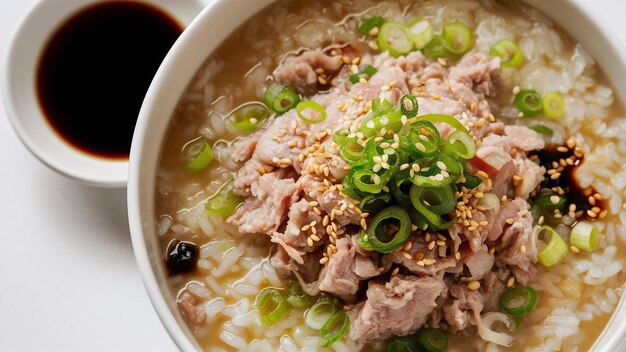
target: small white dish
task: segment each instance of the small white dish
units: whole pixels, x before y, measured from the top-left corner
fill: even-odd
[[[8,115],[15,130],[22,141],[31,152],[35,156],[45,164],[59,173],[84,184],[100,187],[120,188],[126,186],[128,171],[128,160],[120,160],[101,158],[82,152],[62,139],[50,126],[39,103],[36,90],[36,73],[41,52],[52,34],[62,23],[74,14],[91,5],[104,2],[100,0],[66,0],[62,1],[42,0],[35,5],[24,18],[12,37],[5,65],[2,69],[2,91]],[[133,0],[151,5],[162,10],[184,27],[203,9],[204,5],[201,0]]]

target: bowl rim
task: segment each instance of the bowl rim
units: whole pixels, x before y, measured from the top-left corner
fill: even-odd
[[[195,351],[198,347],[178,322],[167,303],[159,285],[155,270],[152,266],[146,243],[144,226],[156,226],[148,223],[141,216],[143,206],[147,206],[154,211],[154,187],[146,190],[147,184],[154,186],[154,182],[144,182],[140,179],[145,163],[139,163],[151,149],[144,145],[154,137],[153,131],[147,131],[152,119],[151,114],[155,98],[163,88],[163,81],[174,76],[175,66],[180,65],[180,53],[198,36],[201,25],[214,13],[224,6],[228,6],[229,0],[216,0],[211,3],[197,16],[170,51],[158,71],[145,98],[136,127],[131,150],[127,196],[129,221],[133,246],[137,261],[146,290],[159,317],[171,337],[179,348],[184,351]],[[621,72],[626,72],[626,51],[623,44],[611,29],[603,26],[598,16],[585,10],[581,0],[560,0],[552,3],[541,0],[522,0],[537,9],[550,20],[562,26],[568,34],[578,41],[578,36],[560,22],[555,14],[566,14],[582,20],[590,26],[584,29],[593,33],[593,37],[598,38],[599,44],[609,50],[602,55],[610,55],[608,61],[613,62],[612,68],[618,67]],[[595,341],[592,350],[618,350],[624,343],[626,336],[626,324],[616,324],[622,319],[626,318],[626,294],[620,300],[607,324]],[[608,75],[607,67],[599,65],[606,73],[617,96],[626,96],[626,80],[622,83]],[[260,0],[261,8],[278,0]],[[158,159],[160,154],[152,151],[149,157]],[[155,179],[156,169],[150,172],[151,177]],[[142,198],[142,190],[148,194],[147,199]],[[255,15],[258,11],[252,11],[251,15]],[[577,22],[571,26],[581,26]],[[158,142],[163,143],[163,136]]]

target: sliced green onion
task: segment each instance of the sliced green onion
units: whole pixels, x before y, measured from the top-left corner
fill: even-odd
[[[404,207],[411,206],[410,196],[409,198],[410,186],[412,185],[411,181],[403,177],[399,171],[394,177],[393,181],[389,183],[391,192],[393,195],[395,200],[399,205]]]
[[[446,229],[450,227],[454,221],[454,220],[447,222],[442,221],[441,216],[454,210],[456,203],[452,189],[449,185],[436,188],[426,188],[413,185],[410,191],[410,198],[414,207],[425,219],[430,225],[436,229]]]
[[[473,175],[465,175],[465,177],[466,181],[464,183],[465,187],[469,189],[473,189],[477,187],[482,183],[482,179],[480,177]]]
[[[284,296],[275,288],[265,288],[257,294],[255,305],[259,313],[259,320],[264,324],[269,325],[273,325],[280,321],[280,320],[289,310],[289,305]]]
[[[402,337],[394,339],[388,346],[387,352],[422,352],[417,342],[413,336],[408,336],[406,337]]]
[[[583,221],[579,221],[572,229],[570,235],[570,243],[574,246],[581,250],[588,252],[593,252],[596,248],[599,242],[600,238],[598,233],[598,229],[596,225],[589,222]]]
[[[243,198],[238,196],[233,193],[233,187],[232,182],[228,182],[220,188],[218,192],[208,200],[205,207],[207,211],[222,217],[225,218],[233,214],[239,204],[243,203]]]
[[[470,50],[472,45],[472,35],[470,29],[464,23],[458,22],[452,22],[454,23],[449,23],[443,26],[442,33],[442,37],[444,40],[446,50],[453,55],[458,56],[464,54]]]
[[[428,20],[422,19],[416,19],[408,26],[408,30],[409,36],[414,45],[415,48],[419,50],[423,49],[432,39],[434,35],[433,32],[433,28]]]
[[[360,33],[365,35],[369,35],[373,28],[380,28],[385,22],[382,16],[373,16],[362,22],[359,27],[358,30]]]
[[[402,114],[408,118],[412,118],[417,116],[419,105],[416,98],[412,95],[408,93],[401,97],[400,102],[400,106]]]
[[[333,316],[337,310],[337,308],[333,302],[329,299],[325,299],[310,307],[305,314],[305,322],[307,326],[315,330],[320,330],[329,320]]]
[[[383,127],[389,131],[399,132],[402,127],[402,113],[398,110],[391,110],[393,111],[384,114],[380,116],[374,116],[370,115],[363,119],[360,125],[360,129],[363,133],[366,138],[372,137],[377,135],[381,131]]]
[[[542,226],[537,232],[538,237],[543,234],[544,238],[549,237],[547,240],[547,244],[538,252],[537,257],[540,263],[547,267],[550,267],[560,262],[567,256],[569,248],[560,235],[549,226]],[[543,246],[546,241],[539,241],[538,244]]]
[[[462,131],[456,130],[448,137],[444,146],[444,150],[460,157],[467,160],[473,158],[476,152],[476,144],[474,140],[468,133]]]
[[[409,151],[414,157],[433,156],[439,150],[440,140],[440,135],[438,130],[430,121],[417,121],[411,124],[406,135],[401,137],[401,142],[404,148]]]
[[[286,300],[290,305],[297,308],[301,308],[309,305],[311,301],[311,296],[310,296],[304,292],[300,284],[296,282],[292,284],[289,290]]]
[[[337,131],[333,136],[333,140],[340,148],[340,154],[345,161],[350,164],[353,164],[363,159],[364,152],[365,150],[364,146],[360,145],[356,137],[348,137],[344,131]]]
[[[391,194],[382,192],[375,195],[371,194],[365,195],[362,199],[359,205],[359,209],[360,209],[364,212],[370,213],[374,213],[379,211],[384,208],[391,199]]]
[[[531,129],[542,135],[549,137],[553,136],[553,132],[554,133],[552,129],[546,126],[539,124],[535,124],[527,126]]]
[[[427,45],[422,49],[422,53],[428,58],[434,60],[439,58],[448,56],[448,53],[447,53],[444,39],[440,35],[435,35]]]
[[[525,115],[530,117],[535,116],[542,112],[543,108],[543,104],[542,99],[538,92],[534,90],[528,89],[524,89],[517,94],[515,98],[515,105],[519,111]]]
[[[213,151],[211,147],[208,143],[204,138],[200,138],[186,144],[183,148],[183,152],[186,163],[184,167],[186,171],[193,172],[198,172],[202,170],[208,166],[212,161],[214,157]]]
[[[363,249],[367,251],[375,251],[374,247],[372,245],[369,241],[367,233],[365,231],[361,231],[360,235],[359,236],[359,246]]]
[[[521,317],[525,316],[531,312],[535,305],[537,300],[537,292],[531,287],[515,287],[505,292],[501,297],[500,304],[503,310],[508,314],[515,317]]]
[[[366,230],[367,240],[376,251],[380,253],[388,253],[403,245],[411,232],[411,220],[407,212],[402,208],[398,206],[389,206],[374,216]]]
[[[394,107],[393,106],[387,99],[380,98],[376,98],[371,101],[371,110],[375,116],[380,116],[384,114],[392,111]]]
[[[448,343],[448,339],[445,333],[439,329],[426,327],[421,329],[417,331],[416,336],[420,345],[421,345],[423,351],[430,352],[443,352],[447,347]]]
[[[243,105],[237,108],[231,113],[232,123],[233,126],[240,130],[249,132],[254,131],[259,128],[262,124],[271,114],[271,113],[267,107],[261,103],[256,102],[252,102]]]
[[[559,195],[549,190],[544,189],[540,193],[532,199],[532,204],[538,206],[542,209],[545,214],[552,214],[555,210],[564,211],[565,209],[567,198],[563,195]]]
[[[565,112],[565,105],[563,97],[557,92],[551,92],[546,94],[543,98],[543,110],[546,116],[551,117],[549,118],[557,119],[563,116]]]
[[[353,166],[349,173],[345,176],[351,180],[353,187],[362,192],[373,194],[377,194],[381,192],[383,187],[385,186],[386,180],[383,180],[380,175],[379,175],[370,168],[369,165],[362,165],[355,167]]]
[[[321,337],[327,340],[323,347],[327,348],[331,346],[335,342],[345,335],[348,330],[349,326],[349,320],[348,316],[345,312],[341,310],[337,310],[323,326],[321,327],[320,332]]]
[[[396,57],[409,53],[413,47],[413,43],[410,38],[407,27],[401,24],[390,22],[386,22],[381,27],[378,36],[378,46],[381,51],[388,51],[391,56]]]
[[[357,73],[353,74],[349,77],[349,81],[353,84],[355,84],[359,82],[361,78],[365,78],[368,79],[372,77],[373,75],[377,73],[377,69],[371,65],[370,66],[369,64],[364,67],[360,69]]]
[[[431,122],[432,123],[445,123],[450,125],[456,129],[464,132],[468,133],[467,128],[458,120],[454,117],[450,115],[438,114],[427,114],[425,115],[417,116],[415,119],[418,121],[422,120]]]
[[[289,110],[293,108],[300,102],[300,98],[296,91],[294,87],[290,86],[285,86],[281,84],[277,83],[273,83],[266,91],[264,95],[264,100],[265,104],[273,110],[276,114],[281,115]]]
[[[520,66],[523,60],[523,54],[519,47],[513,42],[509,40],[504,39],[499,41],[490,49],[489,54],[497,57],[501,58],[501,66],[507,68],[515,68]]]
[[[308,124],[313,124],[318,123],[324,121],[327,117],[327,113],[323,106],[316,102],[311,100],[306,100],[298,103],[296,107],[296,111],[299,118],[303,121]],[[303,114],[304,110],[312,110],[314,114],[317,114],[318,116],[312,118]]]

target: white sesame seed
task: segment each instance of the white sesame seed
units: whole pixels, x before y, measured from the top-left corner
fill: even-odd
[[[437,161],[436,165],[438,166],[440,170],[447,170],[446,164],[441,161]]]

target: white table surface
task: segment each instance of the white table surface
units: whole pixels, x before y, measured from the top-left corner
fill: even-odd
[[[20,142],[10,126],[2,101],[0,101],[0,220],[3,224],[0,228],[0,351],[175,351],[176,347],[167,335],[151,305],[144,289],[132,251],[127,222],[125,190],[102,190],[79,185],[54,173],[35,159]],[[5,58],[9,37],[26,11],[36,0],[0,0],[0,68]],[[576,0],[583,2],[600,17],[626,42],[626,22],[622,19],[626,11],[626,2],[619,0]]]

